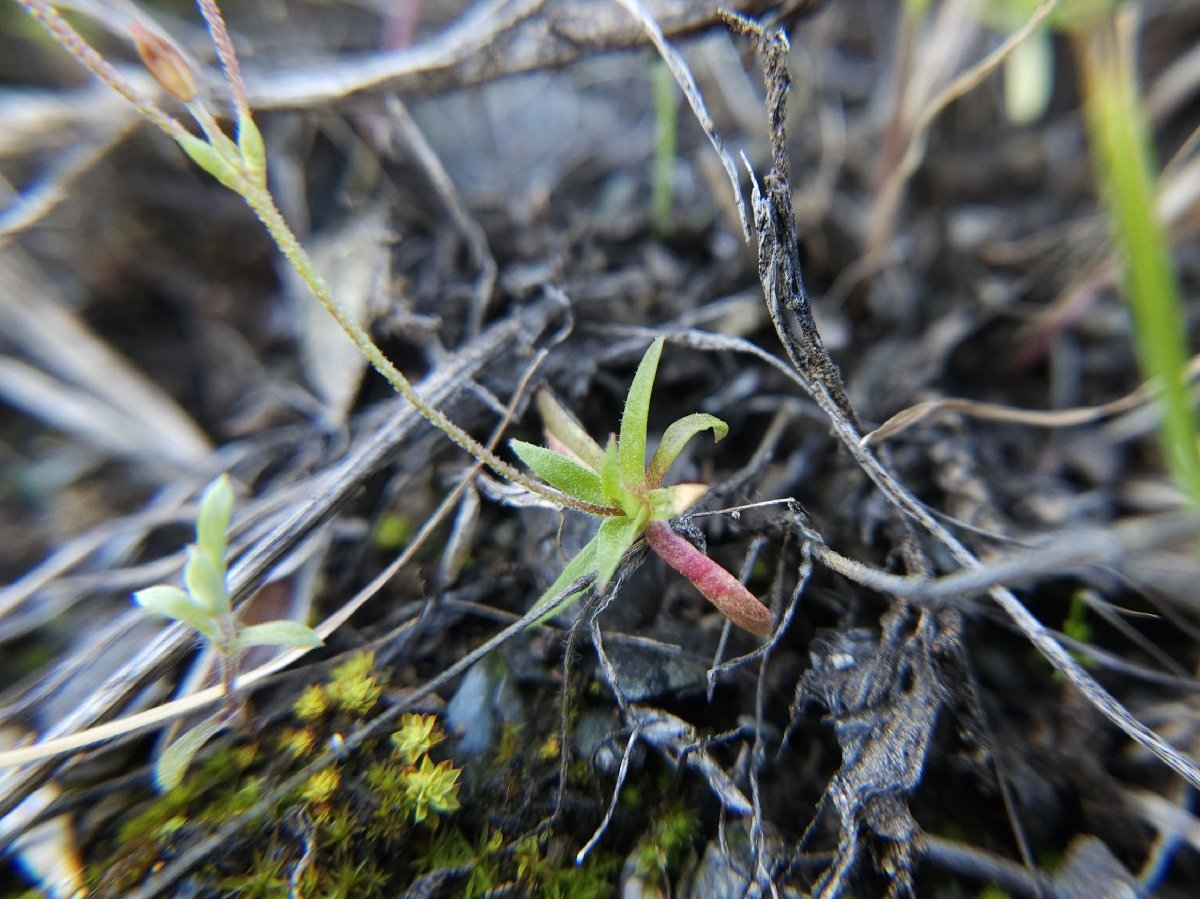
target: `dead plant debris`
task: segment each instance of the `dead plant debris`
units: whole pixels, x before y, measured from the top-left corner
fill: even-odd
[[[649,419],[651,443],[687,412],[730,425],[723,442],[696,441],[655,484],[709,484],[703,499],[665,525],[672,539],[730,571],[772,614],[765,638],[733,628],[638,540],[601,591],[588,576],[564,587],[587,601],[541,624],[531,606],[595,534],[595,520],[497,476],[441,438],[358,357],[243,206],[37,32],[16,3],[0,15],[0,473],[0,566],[0,895],[680,896],[1192,897],[1200,891],[1198,681],[1200,522],[1170,475],[1158,437],[1161,385],[1142,373],[1081,110],[1088,77],[1072,54],[1102,30],[1136,67],[1154,147],[1158,218],[1170,239],[1189,332],[1196,322],[1200,8],[1148,0],[1081,18],[1071,2],[713,2],[522,0],[285,3],[224,5],[277,205],[355,319],[424,398],[512,466],[509,438],[561,450],[541,432],[532,397],[547,387],[600,482],[604,442],[647,345],[667,338]],[[237,662],[242,722],[207,742],[179,787],[156,794],[152,767],[162,748],[221,706],[223,672],[193,633],[146,618],[129,594],[180,578],[202,488],[224,471],[238,494],[228,534],[228,591],[242,627],[285,618],[314,625],[320,649],[250,648]],[[223,110],[228,94],[201,19],[175,4],[71,4],[74,25],[140,91],[174,115],[180,110],[137,65],[137,41],[188,78],[187,101]]]

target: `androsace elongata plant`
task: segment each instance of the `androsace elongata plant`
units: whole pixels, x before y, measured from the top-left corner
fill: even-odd
[[[547,435],[547,448],[515,440],[510,442],[515,453],[543,480],[565,493],[590,504],[620,508],[620,515],[604,517],[597,534],[568,564],[539,600],[548,618],[582,596],[581,591],[566,592],[575,581],[592,574],[596,590],[604,590],[627,551],[643,533],[650,547],[670,566],[685,576],[734,624],[760,636],[770,632],[771,612],[734,576],[670,528],[669,519],[688,508],[707,492],[707,485],[694,483],[661,486],[668,470],[694,436],[710,429],[719,441],[728,431],[726,423],[711,415],[697,412],[679,419],[667,428],[650,462],[646,462],[648,412],[653,385],[664,342],[661,336],[648,347],[631,384],[621,419],[620,432],[602,449],[581,424],[546,392],[538,400]]]

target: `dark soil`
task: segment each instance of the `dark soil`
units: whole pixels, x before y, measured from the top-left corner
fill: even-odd
[[[1007,119],[999,71],[942,110],[907,181],[895,179],[922,108],[1005,36],[946,0],[912,26],[886,1],[731,4],[770,25],[761,40],[725,24],[713,3],[645,2],[685,60],[735,168],[748,230],[717,151],[622,4],[278,2],[225,7],[265,139],[274,196],[337,293],[389,357],[459,424],[486,441],[514,405],[504,436],[544,442],[532,396],[547,386],[599,439],[616,430],[631,376],[651,338],[668,337],[652,406],[650,433],[693,411],[713,413],[730,426],[717,446],[702,434],[672,471],[671,481],[704,481],[711,491],[676,524],[774,610],[777,629],[766,642],[730,626],[686,581],[638,544],[603,596],[525,631],[470,666],[460,661],[514,623],[594,531],[595,520],[528,502],[427,426],[343,342],[239,198],[196,167],[43,36],[15,5],[0,10],[0,141],[7,209],[0,252],[0,751],[38,735],[46,739],[165,702],[212,679],[188,634],[163,630],[130,603],[130,592],[178,577],[197,495],[227,470],[238,486],[231,585],[244,616],[321,622],[388,567],[450,492],[467,482],[413,558],[326,640],[326,646],[249,690],[243,727],[217,737],[174,793],[154,791],[157,729],[0,770],[0,897],[86,885],[92,896],[1194,896],[1200,892],[1193,790],[1048,662],[1003,603],[1023,604],[1140,721],[1189,758],[1198,754],[1196,585],[1200,575],[1192,520],[1162,464],[1152,405],[1100,410],[1086,422],[996,414],[996,406],[1051,412],[1102,406],[1139,388],[1131,328],[1081,119],[1081,87],[1068,34],[1055,34],[1053,90],[1046,111],[1028,125]],[[1142,3],[1136,45],[1189,321],[1195,318],[1200,255],[1195,147],[1200,6],[1168,1]],[[389,737],[407,712],[435,713],[447,739],[431,755],[460,768],[459,809],[417,824],[388,804]],[[374,702],[299,716],[294,703],[350,659],[372,652]],[[145,4],[209,77],[213,109],[224,109],[225,88],[195,11],[186,4]],[[123,11],[77,20],[98,49],[139,76]],[[20,809],[64,827],[44,840],[58,882],[26,878],[36,868]],[[919,402],[960,398],[869,447],[857,440]],[[940,594],[927,585],[979,563],[996,575]],[[331,765],[337,788],[316,800],[309,779]],[[671,84],[673,113],[656,110],[655,85]],[[656,147],[673,119],[676,151],[657,160]],[[667,213],[655,212],[653,195],[670,185]]]

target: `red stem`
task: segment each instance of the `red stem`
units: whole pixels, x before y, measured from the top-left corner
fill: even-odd
[[[772,622],[771,613],[735,576],[698,550],[673,530],[668,521],[652,521],[646,526],[645,535],[650,546],[666,563],[685,577],[734,624],[759,636],[770,634]]]

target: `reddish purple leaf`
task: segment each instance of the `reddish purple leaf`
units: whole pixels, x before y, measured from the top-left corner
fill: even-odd
[[[653,521],[646,525],[645,536],[650,546],[666,563],[685,577],[734,624],[759,636],[765,636],[770,632],[772,623],[771,613],[735,576],[698,550],[682,537],[675,533],[667,521]]]

